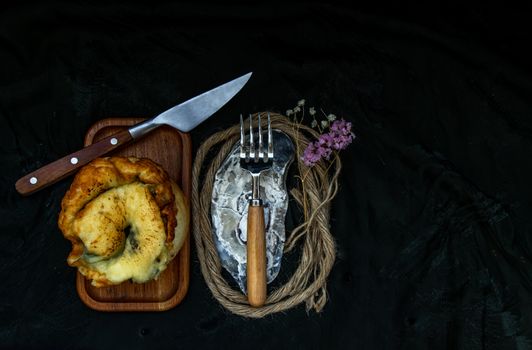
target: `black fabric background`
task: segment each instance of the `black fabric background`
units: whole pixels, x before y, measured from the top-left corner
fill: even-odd
[[[412,4],[353,7],[339,4],[175,4],[154,2],[146,5],[92,5],[85,1],[50,4],[4,5],[0,15],[0,278],[0,348],[138,349],[207,348],[488,349],[532,349],[532,186],[532,105],[530,101],[532,83],[529,9],[481,4],[418,6]],[[60,204],[71,178],[24,199],[15,192],[14,181],[28,172],[82,147],[83,134],[95,122],[105,117],[151,116],[203,91],[249,71],[255,73],[243,91],[212,118],[191,132],[195,150],[208,135],[236,123],[239,114],[265,110],[284,112],[304,97],[308,104],[351,121],[358,138],[342,155],[341,189],[333,204],[331,224],[339,255],[329,278],[329,301],[321,314],[308,313],[301,307],[256,321],[235,316],[224,310],[211,295],[201,275],[193,247],[190,286],[186,299],[176,308],[164,313],[99,313],[85,307],[75,293],[75,271],[65,263],[70,246],[56,227]]]

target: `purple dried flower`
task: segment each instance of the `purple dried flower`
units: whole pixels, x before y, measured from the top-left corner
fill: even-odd
[[[342,119],[340,120],[336,120],[330,125],[329,132],[321,135],[315,142],[310,143],[304,151],[302,159],[307,166],[313,166],[322,158],[328,159],[334,150],[343,150],[353,141],[354,135],[351,131],[351,123]]]
[[[351,134],[345,135],[339,134],[337,134],[333,136],[333,143],[332,147],[336,150],[342,150],[346,148],[352,141],[352,136]]]
[[[321,134],[317,142],[320,146],[324,146],[329,148],[332,147],[334,140],[334,136],[329,133],[325,134]]]
[[[330,156],[332,152],[332,149],[329,147],[323,145],[319,145],[316,152],[320,155],[320,157],[327,159],[329,159]]]
[[[351,131],[351,123],[341,119],[342,120],[337,120],[333,122],[330,128],[330,132],[329,133],[333,140],[332,147],[337,150],[341,150],[346,148],[353,140],[353,135]]]
[[[302,159],[307,166],[312,166],[320,160],[321,156],[315,144],[316,143],[310,143],[304,151]]]
[[[351,134],[351,126],[352,126],[350,122],[346,122],[343,118],[339,120],[335,120],[330,127],[331,132],[332,132],[345,135]]]

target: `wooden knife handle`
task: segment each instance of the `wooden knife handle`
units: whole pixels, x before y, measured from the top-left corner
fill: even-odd
[[[264,305],[266,298],[266,253],[265,234],[264,211],[263,206],[254,206],[250,205],[248,211],[247,234],[247,292],[249,304],[255,307],[259,307]]]
[[[127,129],[118,133],[105,138],[91,145],[42,167],[33,172],[26,175],[18,180],[15,185],[17,191],[23,195],[29,195],[50,185],[68,176],[84,165],[88,163],[92,160],[109,152],[131,141],[132,137]]]

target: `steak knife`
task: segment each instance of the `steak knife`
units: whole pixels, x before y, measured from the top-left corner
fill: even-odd
[[[36,192],[68,176],[92,160],[139,138],[162,125],[168,125],[182,132],[188,132],[211,116],[236,95],[248,81],[252,73],[251,72],[192,98],[164,112],[153,118],[135,125],[130,128],[107,137],[97,142],[40,168],[20,178],[15,185],[17,191],[23,195],[28,195]]]

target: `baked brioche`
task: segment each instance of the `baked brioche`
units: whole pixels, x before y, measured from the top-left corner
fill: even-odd
[[[72,250],[67,259],[69,265],[75,267],[97,287],[118,284],[128,280],[138,283],[144,283],[155,278],[164,270],[180,249],[188,232],[189,222],[189,206],[181,190],[169,177],[162,167],[149,159],[129,157],[108,157],[96,159],[82,168],[77,174],[62,201],[62,209],[59,216],[59,226],[65,238],[72,242]]]

